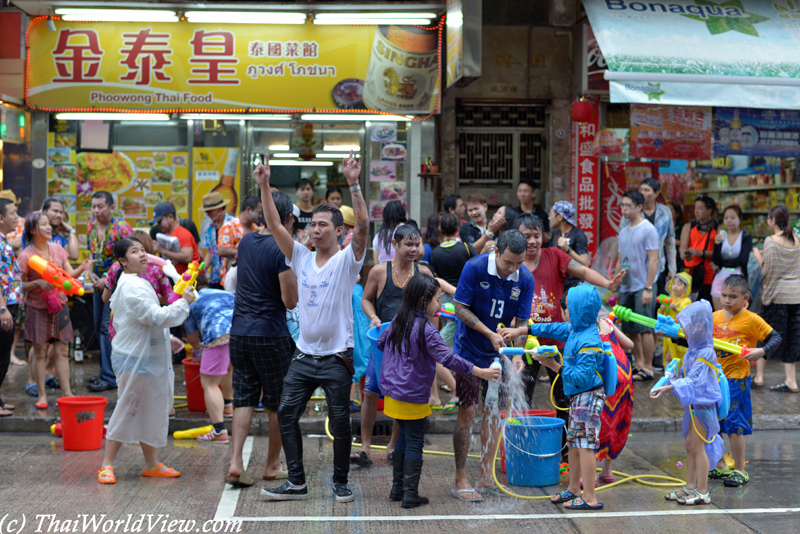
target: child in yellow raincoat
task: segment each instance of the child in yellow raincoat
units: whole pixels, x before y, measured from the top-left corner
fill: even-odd
[[[659,313],[670,316],[674,320],[679,312],[691,304],[692,302],[689,296],[691,292],[692,278],[690,274],[686,273],[679,273],[667,284],[667,289],[674,302],[667,304],[662,304],[659,310]],[[674,340],[664,335],[663,341],[664,367],[674,358],[682,358],[687,350],[684,340]]]

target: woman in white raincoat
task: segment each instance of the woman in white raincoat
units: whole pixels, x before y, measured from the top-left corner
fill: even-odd
[[[140,444],[144,455],[145,465],[142,476],[173,478],[181,473],[159,462],[156,448],[167,446],[168,416],[173,401],[174,381],[168,328],[181,325],[189,315],[189,305],[194,299],[193,291],[186,291],[181,299],[166,307],[161,307],[157,296],[151,285],[139,276],[147,267],[147,254],[141,242],[134,238],[125,238],[115,244],[114,253],[123,270],[110,301],[117,333],[112,343],[112,366],[117,378],[118,388],[118,402],[109,421],[104,459],[97,478],[100,483],[111,484],[116,482],[113,464],[122,443]]]

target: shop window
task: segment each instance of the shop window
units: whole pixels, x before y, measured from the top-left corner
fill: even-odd
[[[240,130],[239,120],[204,120],[194,122],[193,133],[195,147],[227,147],[241,147]]]
[[[123,122],[114,124],[112,146],[146,146],[151,147],[155,146],[166,147],[186,146],[188,142],[188,134],[184,121],[157,122]]]

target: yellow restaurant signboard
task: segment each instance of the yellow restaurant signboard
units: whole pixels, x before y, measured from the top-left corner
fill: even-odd
[[[100,23],[55,22],[57,31],[48,31],[45,17],[32,20],[27,35],[26,102],[31,108],[52,111],[153,111],[176,112],[212,110],[248,110],[369,109],[393,113],[430,113],[436,109],[439,95],[439,27],[428,30],[412,26],[261,25],[108,22]]]

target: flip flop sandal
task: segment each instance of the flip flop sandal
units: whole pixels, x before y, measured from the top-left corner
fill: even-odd
[[[458,404],[457,404],[459,400],[458,397],[454,397],[448,401],[444,406],[443,404],[442,411],[445,412],[449,412],[453,411],[458,408]]]
[[[604,506],[603,503],[599,503],[593,506],[585,502],[581,497],[577,497],[572,501],[571,505],[565,505],[563,509],[578,510],[602,510]]]
[[[0,418],[13,416],[13,412],[4,408],[0,408]]]
[[[490,487],[483,487],[477,488],[479,487],[473,488],[481,495],[489,495],[505,497],[507,495],[499,491],[498,485],[494,485]]]
[[[229,475],[225,477],[225,482],[229,484],[235,488],[243,488],[250,487],[254,485],[254,481],[248,476],[246,472],[244,472],[240,475]]]
[[[614,478],[613,476],[607,477],[605,477],[601,475],[601,476],[598,477],[599,481],[603,482],[604,483],[612,483],[614,482]]]
[[[276,471],[275,475],[269,476],[262,475],[262,479],[266,481],[273,480],[279,480],[288,479],[288,473],[287,469],[282,465],[281,468]]]
[[[169,478],[173,478],[180,477],[182,474],[171,467],[167,467],[163,462],[157,466],[152,469],[148,470],[142,470],[141,475],[146,477]]]
[[[30,384],[26,384],[25,388],[26,394],[27,392],[29,396],[34,397],[38,397],[38,386],[35,382]]]
[[[373,463],[372,461],[363,450],[358,453],[350,456],[350,464],[356,465],[360,467],[370,467]]]
[[[568,490],[565,490],[553,497],[557,497],[557,499],[550,499],[551,503],[558,504],[569,501],[571,501],[580,497],[575,495]]]
[[[443,405],[439,404],[440,405],[430,405],[430,409],[432,410],[436,410],[440,411],[443,409]]]
[[[765,387],[765,383],[763,382],[760,383],[755,381],[752,381],[751,386],[752,389],[760,389]]]
[[[3,409],[11,411],[15,410],[16,406],[11,404],[5,403],[1,400],[0,401],[0,409]]]
[[[633,378],[633,381],[641,382],[652,381],[654,377],[653,376],[652,374],[644,370],[640,370]]]
[[[44,401],[43,402],[39,402],[35,403],[35,405],[36,409],[45,410],[49,408],[48,402]]]
[[[770,391],[779,392],[792,393],[796,393],[800,392],[800,389],[794,389],[790,388],[784,383],[778,385],[770,387]]]
[[[54,389],[60,389],[60,384],[58,380],[55,376],[56,375],[51,375],[50,377],[46,379],[45,384],[46,386],[51,388]]]
[[[445,384],[444,384],[440,386],[440,388],[441,390],[447,393],[452,393],[452,389],[448,386]]]
[[[98,471],[98,482],[101,484],[116,484],[116,479],[113,467],[105,467]]]
[[[453,497],[461,501],[468,502],[483,502],[483,497],[473,498],[471,499],[462,497],[461,494],[466,493],[473,493],[477,491],[474,489],[461,489],[459,490],[451,489],[450,492]]]

